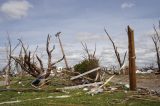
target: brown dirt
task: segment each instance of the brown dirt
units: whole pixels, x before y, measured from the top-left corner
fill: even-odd
[[[137,83],[137,87],[144,88],[148,88],[149,90],[153,90],[159,92],[160,94],[160,74],[158,75],[153,74],[155,73],[151,73],[149,74],[137,74],[136,77]],[[129,76],[127,75],[118,75],[114,77],[111,81],[111,82],[119,84],[129,84]]]

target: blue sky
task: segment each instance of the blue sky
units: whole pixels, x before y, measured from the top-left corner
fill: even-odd
[[[112,46],[110,42],[105,34],[103,29],[105,27],[116,43],[123,56],[125,50],[127,50],[127,37],[125,29],[129,24],[135,31],[135,38],[137,57],[137,63],[139,66],[155,62],[155,58],[154,47],[150,35],[154,33],[152,28],[153,24],[157,24],[160,17],[160,11],[159,3],[160,5],[160,0],[96,0],[0,0],[0,48],[3,52],[5,45],[7,32],[9,33],[12,40],[13,45],[17,43],[17,38],[21,38],[25,43],[30,45],[30,49],[33,50],[38,45],[40,46],[39,51],[40,52],[44,51],[47,33],[53,35],[52,40],[56,47],[55,53],[53,53],[55,60],[61,57],[59,46],[57,40],[54,36],[56,32],[61,31],[62,35],[61,36],[67,57],[70,65],[74,65],[80,61],[83,54],[82,47],[80,43],[81,41],[85,41],[88,45],[91,50],[94,49],[94,44],[96,43],[98,48],[97,53],[97,57],[99,57],[103,66],[108,66],[116,63],[116,60],[114,56]],[[5,56],[1,56],[1,60]],[[5,55],[2,52],[0,55]],[[63,63],[58,65],[64,65]]]

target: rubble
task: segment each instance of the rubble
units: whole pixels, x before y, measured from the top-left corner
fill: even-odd
[[[144,74],[153,73],[156,71],[149,69],[151,70],[144,71],[136,70],[136,73],[140,74]]]
[[[104,84],[102,83],[104,82],[96,82],[94,83],[86,84],[74,86],[67,87],[61,88],[66,90],[69,89],[78,89],[86,87],[90,87],[90,86],[94,87],[100,85]]]
[[[111,76],[108,80],[107,78],[106,82],[101,85],[101,86],[93,88],[88,92],[87,93],[87,94],[91,94],[92,96],[99,93],[101,93],[105,90],[101,87],[103,87],[116,75]]]

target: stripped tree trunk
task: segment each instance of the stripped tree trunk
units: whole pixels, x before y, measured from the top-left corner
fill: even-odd
[[[136,67],[135,60],[136,58],[135,53],[134,38],[134,32],[128,25],[128,42],[129,46],[128,44],[129,58],[129,78],[130,86],[130,90],[136,90]]]

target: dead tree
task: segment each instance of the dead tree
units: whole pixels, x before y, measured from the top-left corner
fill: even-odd
[[[105,28],[104,30],[107,35],[113,46],[114,51],[118,62],[119,64],[120,69],[123,65],[124,64],[127,52],[127,50],[124,55],[123,59],[122,61],[119,53],[117,49],[117,47],[112,39],[109,34],[106,30]]]
[[[60,37],[60,33],[62,32],[58,32],[55,36],[58,38],[60,45],[62,53],[64,57],[64,61],[66,66],[66,69],[69,69],[68,63],[66,57],[65,53],[64,52],[64,51]]]
[[[50,75],[52,70],[54,69],[55,65],[56,64],[60,62],[64,59],[64,56],[60,59],[57,61],[53,63],[52,60],[52,53],[55,48],[55,46],[53,46],[50,50],[50,45],[51,37],[49,34],[47,37],[46,50],[48,57],[48,62],[47,67],[45,70],[43,63],[43,62],[39,56],[37,54],[36,57],[37,61],[35,63],[34,57],[31,57],[31,51],[28,51],[28,49],[26,49],[22,41],[23,40],[18,39],[22,46],[22,48],[24,55],[19,55],[19,57],[11,56],[11,58],[15,60],[21,67],[24,71],[36,78],[37,79],[32,82],[32,84],[35,86],[39,86],[39,85],[43,79],[46,80],[49,76]],[[39,65],[37,63],[38,61]]]
[[[153,25],[153,28],[155,32],[155,34],[153,34],[152,39],[155,47],[157,60],[158,70],[159,73],[160,71],[160,54],[159,50],[160,44],[160,37],[157,29],[155,25]],[[159,32],[160,30],[160,20],[159,22]]]
[[[8,36],[7,38],[8,42],[8,46],[6,47],[7,55],[7,62],[8,60],[6,67],[5,71],[6,69],[5,73],[6,73],[5,77],[6,75],[5,80],[5,84],[7,88],[9,87],[10,83],[10,79],[11,65],[11,52],[12,46],[11,48],[11,43],[9,35]]]
[[[11,56],[16,48],[19,46],[19,42],[13,49],[12,46],[9,34],[8,33],[7,31],[7,40],[8,42],[6,46],[6,50],[7,62],[6,66],[2,69],[5,70],[5,75],[6,73],[5,78],[5,84],[6,88],[9,88],[10,86],[10,81],[11,71],[11,66],[12,68],[11,64],[12,66],[12,61]]]
[[[95,48],[93,53],[89,53],[89,51],[86,43],[84,42],[85,43],[81,42],[82,45],[85,52],[86,52],[87,56],[84,57],[84,58],[89,60],[94,59],[96,59],[95,55],[96,53],[96,45],[95,43]]]

